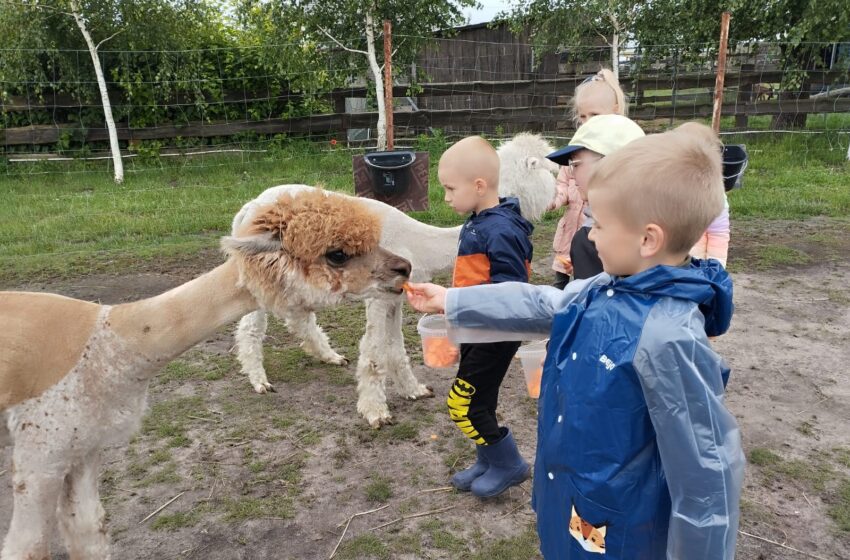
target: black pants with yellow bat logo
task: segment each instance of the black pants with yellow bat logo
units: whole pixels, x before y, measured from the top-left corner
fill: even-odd
[[[519,342],[498,342],[496,343],[460,344],[461,357],[457,376],[449,394],[447,402],[450,416],[462,432],[479,445],[487,445],[497,443],[502,437],[496,416],[496,410],[500,385],[520,344]]]

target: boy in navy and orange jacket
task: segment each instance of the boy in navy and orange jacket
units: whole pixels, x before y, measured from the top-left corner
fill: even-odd
[[[529,282],[532,255],[531,233],[534,227],[522,217],[517,199],[498,197],[499,156],[486,140],[476,136],[463,139],[449,148],[440,159],[438,174],[445,191],[445,200],[459,214],[471,212],[461,231],[453,278],[453,286],[462,287],[513,281]],[[493,497],[526,480],[530,474],[529,466],[519,453],[510,430],[499,425],[495,414],[500,386],[520,342],[506,342],[462,344],[459,369],[448,398],[450,416],[462,432],[476,443],[477,459],[474,465],[453,475],[452,483],[458,490],[469,491],[479,497]]]

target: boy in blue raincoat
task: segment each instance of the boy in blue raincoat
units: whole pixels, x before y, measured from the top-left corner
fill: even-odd
[[[724,387],[730,371],[706,339],[726,332],[733,312],[731,279],[717,261],[690,259],[687,251],[724,207],[719,141],[706,126],[690,123],[670,132],[639,138],[598,163],[587,189],[595,221],[591,235],[606,271],[592,278],[568,284],[564,292],[552,287],[513,283],[446,290],[432,284],[414,284],[408,300],[420,311],[445,311],[455,341],[520,340],[551,333],[539,401],[538,437],[532,503],[537,514],[542,553],[546,559],[630,559],[720,560],[734,558],[744,464],[738,425],[724,403]]]

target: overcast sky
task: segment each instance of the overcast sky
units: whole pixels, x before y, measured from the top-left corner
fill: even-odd
[[[469,24],[475,24],[489,21],[499,12],[505,10],[509,7],[510,3],[508,0],[479,0],[482,8],[476,9],[465,9],[464,11],[469,19]]]

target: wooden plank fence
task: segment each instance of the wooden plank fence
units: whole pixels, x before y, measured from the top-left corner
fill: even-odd
[[[568,115],[566,103],[585,75],[549,79],[420,84],[414,97],[511,94],[530,96],[530,102],[523,106],[474,109],[422,110],[405,111],[397,108],[394,114],[395,125],[400,134],[438,128],[481,130],[501,126],[505,131],[526,130],[542,132],[565,131],[575,128]],[[378,115],[374,112],[344,113],[345,98],[361,98],[367,95],[366,87],[339,89],[323,96],[333,101],[336,112],[295,118],[235,121],[197,122],[138,128],[118,127],[118,138],[125,141],[202,137],[223,137],[241,133],[305,135],[344,135],[348,129],[375,129]],[[711,116],[714,74],[706,72],[673,75],[643,76],[636,80],[625,78],[620,82],[632,96],[631,118],[641,121],[668,118],[688,119]],[[723,106],[723,116],[736,116],[736,126],[746,126],[746,117],[760,115],[850,112],[850,98],[784,99],[759,100],[754,87],[761,83],[776,84],[783,78],[780,71],[748,72],[727,73],[726,101]],[[106,128],[90,127],[81,131],[77,125],[57,124],[0,129],[0,146],[53,144],[70,131],[79,132],[88,143],[108,140]],[[0,110],[9,112],[62,107],[71,108],[80,106],[67,96],[59,96],[36,103],[15,96],[0,106]],[[823,83],[848,83],[848,71],[815,71],[810,74],[812,81]],[[244,103],[269,99],[269,94],[243,94],[225,95],[226,102]],[[534,104],[535,99],[554,96],[559,100],[556,105]],[[394,86],[394,97],[408,96],[408,85]],[[673,92],[690,89],[704,89],[704,91],[679,94]],[[277,98],[297,98],[298,94],[283,93]],[[651,90],[672,91],[659,95],[648,95]]]

